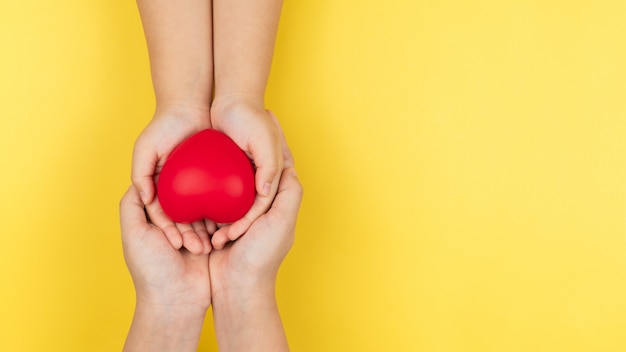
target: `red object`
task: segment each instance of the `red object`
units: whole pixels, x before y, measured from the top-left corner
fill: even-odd
[[[173,221],[181,223],[190,223],[206,218],[219,223],[230,223],[239,219],[250,209],[255,197],[254,172],[253,165],[244,152],[226,135],[216,130],[208,129],[200,132],[183,141],[171,154],[164,165],[158,180],[157,190],[160,203],[164,211]]]

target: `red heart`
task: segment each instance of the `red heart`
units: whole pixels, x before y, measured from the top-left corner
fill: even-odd
[[[230,223],[239,219],[250,209],[255,197],[254,172],[252,164],[245,153],[226,135],[216,130],[208,129],[200,132],[183,141],[171,154],[164,165],[159,177],[157,189],[159,200],[164,211],[173,221],[181,223],[190,223],[206,218],[219,223]]]

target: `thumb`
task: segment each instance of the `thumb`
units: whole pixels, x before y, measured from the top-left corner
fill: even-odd
[[[256,167],[255,182],[255,188],[260,195],[266,197],[276,192],[278,185],[279,178],[283,168],[283,160],[281,147],[279,141],[267,140],[258,144],[262,147],[251,150],[251,153]]]
[[[295,163],[293,155],[287,143],[286,138],[283,131],[277,118],[273,112],[267,109],[268,114],[272,119],[280,134],[281,140],[281,147],[283,155],[283,168],[295,168]]]
[[[131,171],[131,179],[133,184],[136,188],[141,198],[142,202],[146,205],[151,203],[154,198],[155,193],[154,176],[158,158],[156,154],[148,148],[143,147],[140,143],[137,143],[133,151],[133,157]]]
[[[148,226],[143,204],[141,204],[137,190],[131,185],[122,198],[119,205],[120,211],[120,221],[122,232],[122,236],[125,237],[128,231],[135,231],[140,228]]]

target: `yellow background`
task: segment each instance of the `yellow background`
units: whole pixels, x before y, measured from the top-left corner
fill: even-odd
[[[299,221],[296,244],[282,268],[278,284],[278,301],[293,351],[626,351],[626,1],[546,1],[286,0],[266,102],[279,116],[294,152],[306,193]],[[112,351],[121,349],[134,309],[134,291],[121,254],[117,203],[128,183],[133,141],[150,119],[154,104],[146,48],[136,6],[132,0],[0,0],[0,351]],[[216,350],[209,318],[200,349]]]

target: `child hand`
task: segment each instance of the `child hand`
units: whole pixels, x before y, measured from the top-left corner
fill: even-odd
[[[212,249],[208,236],[201,236],[196,229],[203,228],[203,232],[213,233],[215,229],[214,223],[202,221],[192,224],[181,224],[172,222],[163,211],[156,195],[155,183],[168,156],[183,140],[197,132],[211,127],[208,109],[201,109],[178,105],[174,105],[161,108],[158,108],[152,120],[137,139],[134,147],[131,176],[133,184],[137,189],[144,204],[151,222],[162,230],[170,243],[176,250],[183,246],[193,254],[207,253]]]
[[[255,178],[256,198],[250,210],[239,220],[229,225],[222,226],[212,237],[212,246],[217,249],[221,249],[229,241],[233,241],[246,232],[253,222],[268,210],[277,192],[280,176],[283,170],[283,154],[281,144],[281,134],[276,119],[270,112],[265,110],[262,101],[249,97],[231,97],[225,98],[216,98],[211,109],[211,120],[213,128],[222,131],[232,139],[252,160],[256,169]]]

